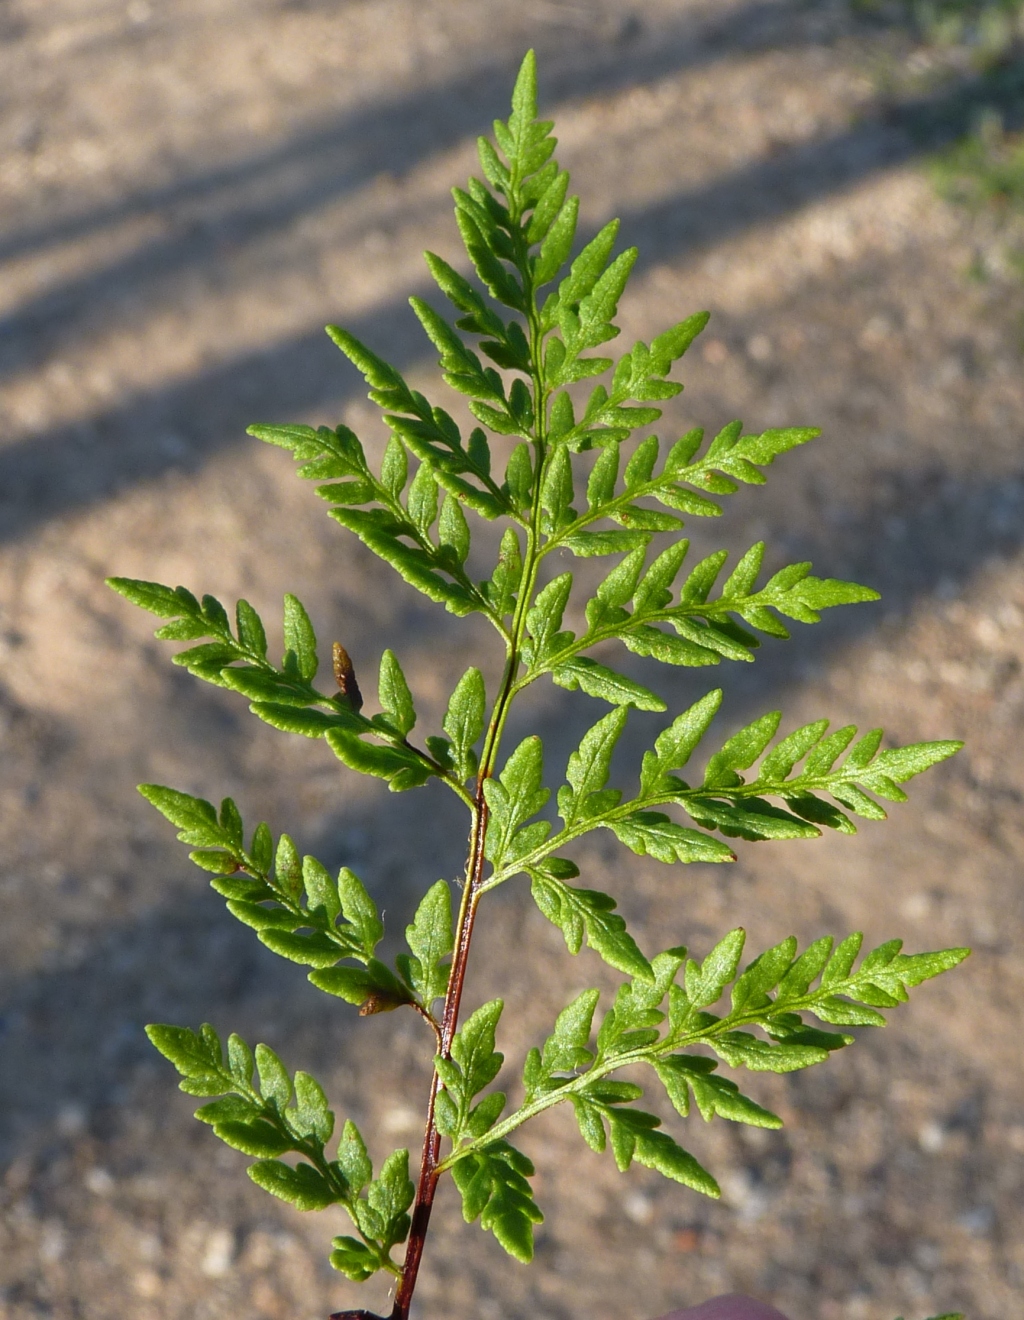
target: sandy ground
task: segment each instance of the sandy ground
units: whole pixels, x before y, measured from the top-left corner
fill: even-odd
[[[1011,1320],[1024,1288],[1024,1080],[1020,1042],[1024,756],[1024,464],[1019,288],[964,278],[984,233],[937,201],[920,171],[920,120],[878,100],[873,72],[892,34],[856,23],[842,5],[688,0],[522,0],[5,0],[0,11],[0,262],[0,682],[3,950],[0,968],[0,1316],[5,1320],[314,1320],[343,1305],[386,1305],[382,1285],[351,1286],[325,1264],[333,1216],[301,1217],[249,1185],[240,1155],[218,1148],[141,1034],[146,1021],[213,1022],[269,1043],[325,1079],[337,1110],[358,1120],[379,1157],[398,1142],[417,1147],[430,1052],[419,1023],[395,1016],[360,1022],[236,925],[132,786],[151,779],[238,802],[328,860],[359,869],[399,930],[418,888],[458,870],[464,824],[438,790],[392,798],[342,771],[326,748],[261,727],[237,701],[184,677],[138,615],[100,584],[113,571],[249,599],[274,620],[285,589],[304,598],[324,638],[342,637],[365,672],[388,644],[406,661],[425,721],[436,715],[475,640],[489,674],[498,662],[482,629],[452,622],[346,540],[280,454],[243,437],[251,420],[349,421],[378,449],[381,435],[354,375],[321,333],[326,320],[343,322],[426,385],[432,365],[404,297],[426,289],[422,248],[458,257],[447,189],[473,169],[473,139],[503,107],[522,50],[533,43],[589,230],[618,213],[642,260],[622,312],[626,333],[649,335],[700,306],[715,315],[666,424],[821,424],[825,438],[781,464],[766,489],[735,497],[720,528],[695,530],[698,546],[768,539],[775,555],[879,586],[885,599],[764,649],[757,665],[717,673],[729,692],[721,730],[780,703],[792,723],[821,716],[886,727],[895,739],[965,737],[965,753],[921,783],[888,824],[815,844],[746,846],[736,867],[668,869],[596,843],[582,855],[588,881],[615,893],[648,950],[684,941],[699,951],[740,922],[755,946],[859,928],[921,948],[970,943],[975,956],[826,1068],[748,1083],[788,1124],[778,1135],[678,1120],[673,1129],[722,1179],[722,1204],[588,1153],[563,1113],[525,1131],[547,1220],[528,1271],[462,1218],[449,1187],[441,1197],[418,1299],[423,1320],[639,1320],[731,1287],[755,1292],[802,1320],[889,1320],[963,1308],[973,1320]],[[469,992],[474,1003],[501,990],[510,1006],[505,1052],[519,1058],[574,991],[609,980],[593,954],[574,961],[515,884],[488,904]],[[596,708],[550,688],[533,701],[563,755]],[[707,690],[707,674],[656,676],[674,709]],[[659,726],[642,715],[632,722],[622,774]]]

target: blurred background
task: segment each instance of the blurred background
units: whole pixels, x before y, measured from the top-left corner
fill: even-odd
[[[779,1134],[672,1119],[672,1131],[719,1175],[725,1196],[714,1205],[641,1169],[620,1176],[560,1112],[524,1131],[546,1217],[532,1269],[515,1264],[442,1192],[418,1297],[424,1320],[642,1320],[729,1288],[752,1291],[801,1320],[890,1320],[962,1308],[974,1320],[1010,1320],[1024,1290],[1024,1061],[1021,1054],[1024,822],[1024,488],[1022,23],[1020,0],[819,0],[2,0],[0,7],[0,765],[0,1316],[5,1320],[314,1320],[343,1305],[387,1306],[382,1285],[352,1286],[325,1264],[334,1216],[299,1216],[248,1184],[243,1157],[217,1145],[141,1032],[153,1020],[240,1030],[322,1077],[339,1114],[357,1119],[378,1158],[400,1143],[418,1149],[431,1042],[401,1014],[359,1021],[236,924],[133,785],[149,779],[238,804],[330,862],[356,868],[400,931],[417,891],[461,865],[464,823],[438,787],[394,798],[342,770],[326,746],[276,733],[247,715],[244,702],[184,676],[142,616],[101,585],[114,572],[249,599],[272,621],[286,589],[305,600],[324,642],[344,640],[369,688],[383,646],[397,649],[429,723],[478,642],[489,676],[498,661],[486,633],[431,606],[338,529],[282,453],[244,438],[251,421],[349,422],[378,453],[383,435],[359,380],[321,331],[342,322],[438,398],[430,352],[404,299],[429,292],[420,253],[427,246],[464,268],[447,190],[475,169],[474,140],[505,107],[518,60],[531,44],[589,233],[616,214],[641,260],[621,312],[625,337],[652,334],[703,306],[713,322],[685,360],[663,435],[692,424],[821,425],[824,438],[776,465],[767,487],[734,497],[721,524],[692,529],[700,551],[767,538],[775,557],[878,586],[884,597],[764,649],[756,666],[650,674],[674,711],[724,681],[720,735],[778,705],[787,719],[883,724],[895,741],[962,736],[968,749],[918,783],[888,824],[812,844],[745,845],[735,867],[663,867],[598,841],[580,855],[586,883],[614,892],[648,952],[684,941],[698,953],[740,922],[756,950],[790,933],[902,935],[913,949],[972,944],[974,957],[827,1066],[788,1077],[743,1077],[748,1090],[787,1120]],[[593,953],[573,960],[517,882],[490,899],[478,936],[469,1000],[506,994],[505,1052],[519,1058],[573,992],[611,980]],[[547,687],[524,715],[553,729],[551,773],[599,707]],[[661,726],[637,715],[620,774]]]

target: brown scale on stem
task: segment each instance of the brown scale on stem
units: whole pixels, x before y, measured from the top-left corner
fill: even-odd
[[[359,711],[363,704],[363,698],[357,681],[353,664],[344,646],[337,641],[333,643],[333,674],[338,687],[339,695],[346,698],[354,711]]]
[[[457,1025],[469,951],[484,869],[484,845],[489,815],[483,793],[483,782],[491,768],[485,763],[481,768],[477,786],[475,819],[471,839],[466,888],[463,897],[449,982],[439,1035],[439,1053],[449,1058]],[[435,1070],[431,1088],[420,1174],[405,1258],[390,1320],[407,1320],[423,1251],[437,1185],[441,1140],[434,1117],[438,1078]]]

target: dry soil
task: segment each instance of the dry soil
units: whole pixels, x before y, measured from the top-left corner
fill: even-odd
[[[337,320],[426,384],[433,363],[404,298],[427,289],[422,248],[460,260],[447,190],[474,169],[474,139],[504,107],[517,62],[532,43],[589,232],[615,214],[642,257],[622,311],[625,334],[645,336],[703,306],[714,314],[664,426],[820,424],[824,438],[777,465],[766,488],[737,495],[721,525],[693,529],[698,549],[769,539],[774,563],[811,557],[819,572],[876,584],[885,597],[764,649],[757,665],[650,675],[676,710],[721,679],[728,691],[720,732],[781,704],[788,719],[883,724],[894,740],[963,736],[964,754],[918,783],[888,823],[817,843],[744,846],[734,867],[666,868],[597,842],[580,854],[587,882],[614,892],[648,950],[684,942],[701,953],[731,925],[746,925],[752,945],[857,928],[919,948],[971,944],[974,957],[827,1066],[786,1078],[743,1079],[787,1121],[780,1134],[674,1119],[671,1129],[716,1171],[726,1192],[720,1204],[588,1152],[562,1112],[524,1132],[546,1217],[532,1269],[512,1263],[442,1192],[418,1298],[423,1320],[640,1320],[725,1289],[751,1290],[801,1320],[889,1320],[963,1308],[973,1320],[1010,1320],[1024,1311],[1024,1074],[1020,1043],[1024,757],[1024,473],[1020,287],[966,276],[987,232],[937,201],[924,174],[921,117],[879,93],[878,67],[909,54],[898,34],[860,23],[843,5],[782,0],[520,0],[4,0],[0,12],[0,641],[2,965],[0,969],[0,1316],[5,1320],[312,1320],[344,1305],[386,1306],[382,1285],[351,1286],[325,1264],[333,1216],[300,1216],[248,1184],[243,1157],[217,1145],[141,1032],[153,1020],[236,1028],[324,1078],[338,1112],[358,1120],[378,1157],[397,1143],[418,1147],[431,1044],[416,1019],[356,1019],[236,925],[133,786],[149,779],[237,802],[329,861],[357,868],[400,930],[423,884],[459,873],[464,824],[438,789],[394,798],[342,771],[325,746],[274,733],[227,695],[183,676],[145,619],[101,584],[114,571],[249,599],[274,620],[286,589],[305,599],[323,639],[342,638],[365,674],[389,644],[406,662],[425,721],[436,719],[472,645],[490,676],[498,660],[484,631],[444,616],[345,538],[281,453],[244,438],[252,420],[350,422],[378,453],[382,434],[359,381],[320,329]],[[578,988],[613,982],[592,953],[571,959],[517,882],[488,903],[479,932],[470,1001],[504,993],[512,1022],[500,1043],[514,1060]],[[544,718],[555,766],[597,710],[587,697],[546,690],[522,719]],[[635,717],[619,774],[660,725]]]

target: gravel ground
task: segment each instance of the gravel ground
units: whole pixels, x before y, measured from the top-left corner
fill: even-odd
[[[426,288],[421,249],[458,256],[447,189],[473,170],[473,139],[503,107],[523,48],[533,44],[589,232],[616,213],[642,258],[623,308],[624,332],[645,337],[700,306],[714,313],[665,426],[821,424],[824,438],[778,465],[767,487],[735,497],[713,540],[739,548],[764,535],[778,561],[813,557],[819,572],[873,583],[885,597],[764,650],[757,665],[727,671],[722,731],[778,704],[788,718],[883,723],[896,740],[963,736],[968,750],[914,787],[911,802],[853,838],[744,848],[735,867],[668,869],[595,844],[581,855],[588,882],[613,891],[647,949],[685,942],[701,953],[730,925],[745,924],[752,944],[859,928],[921,948],[971,943],[974,957],[828,1066],[786,1078],[752,1076],[747,1089],[786,1118],[782,1133],[676,1123],[726,1189],[720,1204],[586,1152],[566,1114],[539,1121],[524,1134],[546,1215],[534,1268],[522,1269],[461,1216],[449,1187],[440,1198],[419,1295],[419,1316],[498,1320],[641,1319],[728,1288],[754,1291],[800,1320],[890,1320],[961,1308],[974,1320],[1011,1320],[1024,1287],[1024,1069],[1020,1053],[1024,733],[1024,408],[1019,287],[964,277],[987,233],[937,202],[919,168],[922,150],[949,119],[878,98],[875,69],[907,52],[884,28],[860,26],[843,5],[789,1],[388,0],[5,0],[0,10],[0,263],[0,687],[3,946],[0,964],[0,1318],[71,1320],[311,1320],[343,1305],[386,1306],[382,1285],[357,1289],[325,1266],[332,1216],[300,1217],[249,1185],[240,1155],[218,1148],[141,1034],[146,1021],[202,1022],[266,1041],[327,1082],[336,1110],[359,1121],[378,1156],[402,1141],[417,1148],[430,1051],[418,1023],[391,1016],[359,1022],[236,925],[132,786],[146,779],[237,801],[325,858],[360,870],[400,930],[418,887],[458,870],[464,823],[432,788],[395,799],[342,772],[326,747],[277,734],[173,668],[143,619],[100,585],[108,572],[182,583],[277,614],[283,590],[302,596],[325,638],[341,637],[365,672],[391,644],[406,662],[425,721],[435,717],[477,638],[490,674],[498,661],[474,623],[456,625],[342,536],[281,454],[244,439],[251,420],[349,421],[379,449],[382,431],[321,325],[340,321],[426,384],[432,364],[404,298]],[[511,885],[488,904],[468,993],[474,1003],[501,990],[514,1010],[501,1044],[516,1058],[575,990],[609,981],[593,954],[571,960],[521,888]],[[546,690],[532,702],[563,754],[596,710],[584,697]],[[685,670],[658,680],[674,710],[711,685]],[[638,716],[621,763],[640,752],[658,723]]]

